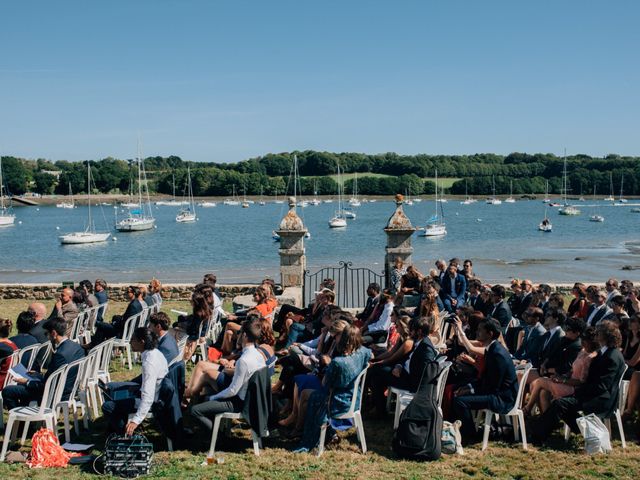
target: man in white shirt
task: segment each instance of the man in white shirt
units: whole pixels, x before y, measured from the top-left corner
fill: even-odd
[[[262,337],[259,323],[248,320],[244,322],[240,331],[243,350],[242,354],[235,364],[235,372],[230,385],[225,389],[209,397],[207,401],[194,406],[191,410],[191,415],[210,431],[213,427],[213,420],[218,413],[237,412],[242,409],[246,394],[249,380],[255,372],[266,366],[264,357],[256,348],[256,342]]]
[[[591,326],[595,327],[604,317],[611,313],[611,309],[606,305],[607,294],[604,290],[600,290],[592,293],[591,299],[593,303],[589,308],[587,314],[586,322],[587,326]]]
[[[620,291],[618,289],[619,284],[617,279],[613,278],[609,278],[605,284],[605,289],[607,293],[606,304],[611,308],[613,308],[612,301],[614,297],[620,295]]]
[[[103,405],[103,412],[109,421],[111,431],[122,434],[123,428],[127,435],[131,435],[147,416],[153,404],[158,398],[161,383],[168,372],[168,365],[164,355],[157,349],[158,337],[156,333],[145,327],[139,327],[134,330],[131,341],[131,347],[134,352],[141,352],[142,364],[141,386],[139,387],[140,397],[135,396],[136,386],[134,387],[131,395],[124,398],[106,401]],[[130,413],[135,413],[134,418],[125,425],[127,418]]]

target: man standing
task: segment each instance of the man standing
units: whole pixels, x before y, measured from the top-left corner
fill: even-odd
[[[453,409],[455,418],[462,420],[462,438],[467,444],[474,440],[477,434],[471,411],[476,410],[489,409],[496,413],[505,414],[513,408],[517,394],[518,384],[514,365],[508,352],[498,340],[501,332],[500,326],[495,319],[486,319],[478,324],[477,339],[485,346],[485,368],[482,377],[477,381],[457,389],[454,393]]]
[[[466,281],[463,275],[458,274],[456,264],[450,264],[447,270],[447,273],[442,280],[440,292],[440,296],[443,302],[445,309],[450,313],[454,313],[457,307],[463,305],[466,291]]]

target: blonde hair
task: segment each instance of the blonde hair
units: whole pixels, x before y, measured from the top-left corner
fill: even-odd
[[[151,293],[156,293],[160,292],[162,288],[162,284],[158,279],[154,278],[150,281]]]

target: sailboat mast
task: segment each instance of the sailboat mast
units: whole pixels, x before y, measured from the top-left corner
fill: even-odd
[[[4,192],[3,194],[4,188],[2,172],[2,158],[0,155],[0,208],[3,212],[5,208],[4,203]]]
[[[91,184],[90,177],[91,179],[90,168],[90,164],[88,160],[87,163],[87,189],[88,211],[88,230],[92,230],[91,204],[91,199],[90,194],[91,188]]]
[[[139,207],[141,211],[143,209],[142,202],[141,180],[141,161],[140,144],[140,140],[138,137],[137,149],[137,153],[138,173],[138,187]]]
[[[297,155],[294,155],[294,198],[297,203],[297,176],[298,172]]]

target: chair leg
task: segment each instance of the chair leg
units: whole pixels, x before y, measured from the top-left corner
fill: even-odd
[[[624,449],[626,449],[626,441],[624,432],[623,428],[623,424],[619,408],[617,411],[616,409],[615,415],[620,435],[622,447]]]
[[[564,431],[564,440],[567,441],[569,440],[570,434],[570,430],[569,426],[565,424]]]
[[[261,441],[256,432],[252,429],[251,430],[253,443],[254,453],[257,456],[261,455],[260,454],[260,445]]]
[[[22,445],[25,443],[28,433],[30,425],[30,421],[25,421],[24,423],[24,427],[20,442],[21,446]],[[16,431],[17,433],[17,428]]]
[[[171,439],[167,437],[167,448],[169,452],[173,452],[173,444]]]
[[[514,424],[515,426],[518,422],[520,423],[522,440],[523,448],[524,450],[528,450],[527,438],[526,433],[526,429],[523,411],[521,410],[518,411],[518,417],[516,422],[514,418]]]
[[[325,422],[322,426],[321,428],[317,455],[318,457],[322,455],[324,451],[324,447],[326,435],[326,432],[328,424]]]
[[[208,454],[209,459],[211,456],[212,458],[215,453],[215,449],[217,440],[218,432],[220,427],[221,417],[220,415],[216,415],[214,419],[214,426],[213,426],[211,442],[210,447]]]
[[[395,430],[398,428],[399,424],[399,419],[401,415],[401,402],[399,394],[396,398],[395,409],[394,418],[393,429]]]
[[[128,369],[131,370],[132,370],[132,356],[131,349],[129,345],[126,345],[127,358],[128,364]]]
[[[4,428],[3,407],[3,402],[2,393],[0,390],[0,430],[3,430]]]
[[[493,414],[490,410],[486,410],[485,413],[484,429],[483,436],[482,450],[485,451],[488,445],[488,442]]]
[[[4,462],[13,430],[15,419],[10,413],[9,416],[5,432],[2,446],[2,450],[0,454],[0,462]]]
[[[62,408],[63,412],[64,425],[65,439],[66,442],[70,442],[70,432],[69,411],[69,407],[66,403]]]
[[[518,417],[510,416],[511,417],[506,417],[509,419],[513,429],[514,435],[514,439],[517,443],[520,439],[520,437],[519,424],[520,424],[519,419],[519,415]]]
[[[366,454],[367,450],[367,447],[363,423],[360,411],[354,412],[354,418],[356,425],[357,430],[360,435],[360,441],[363,454]]]

